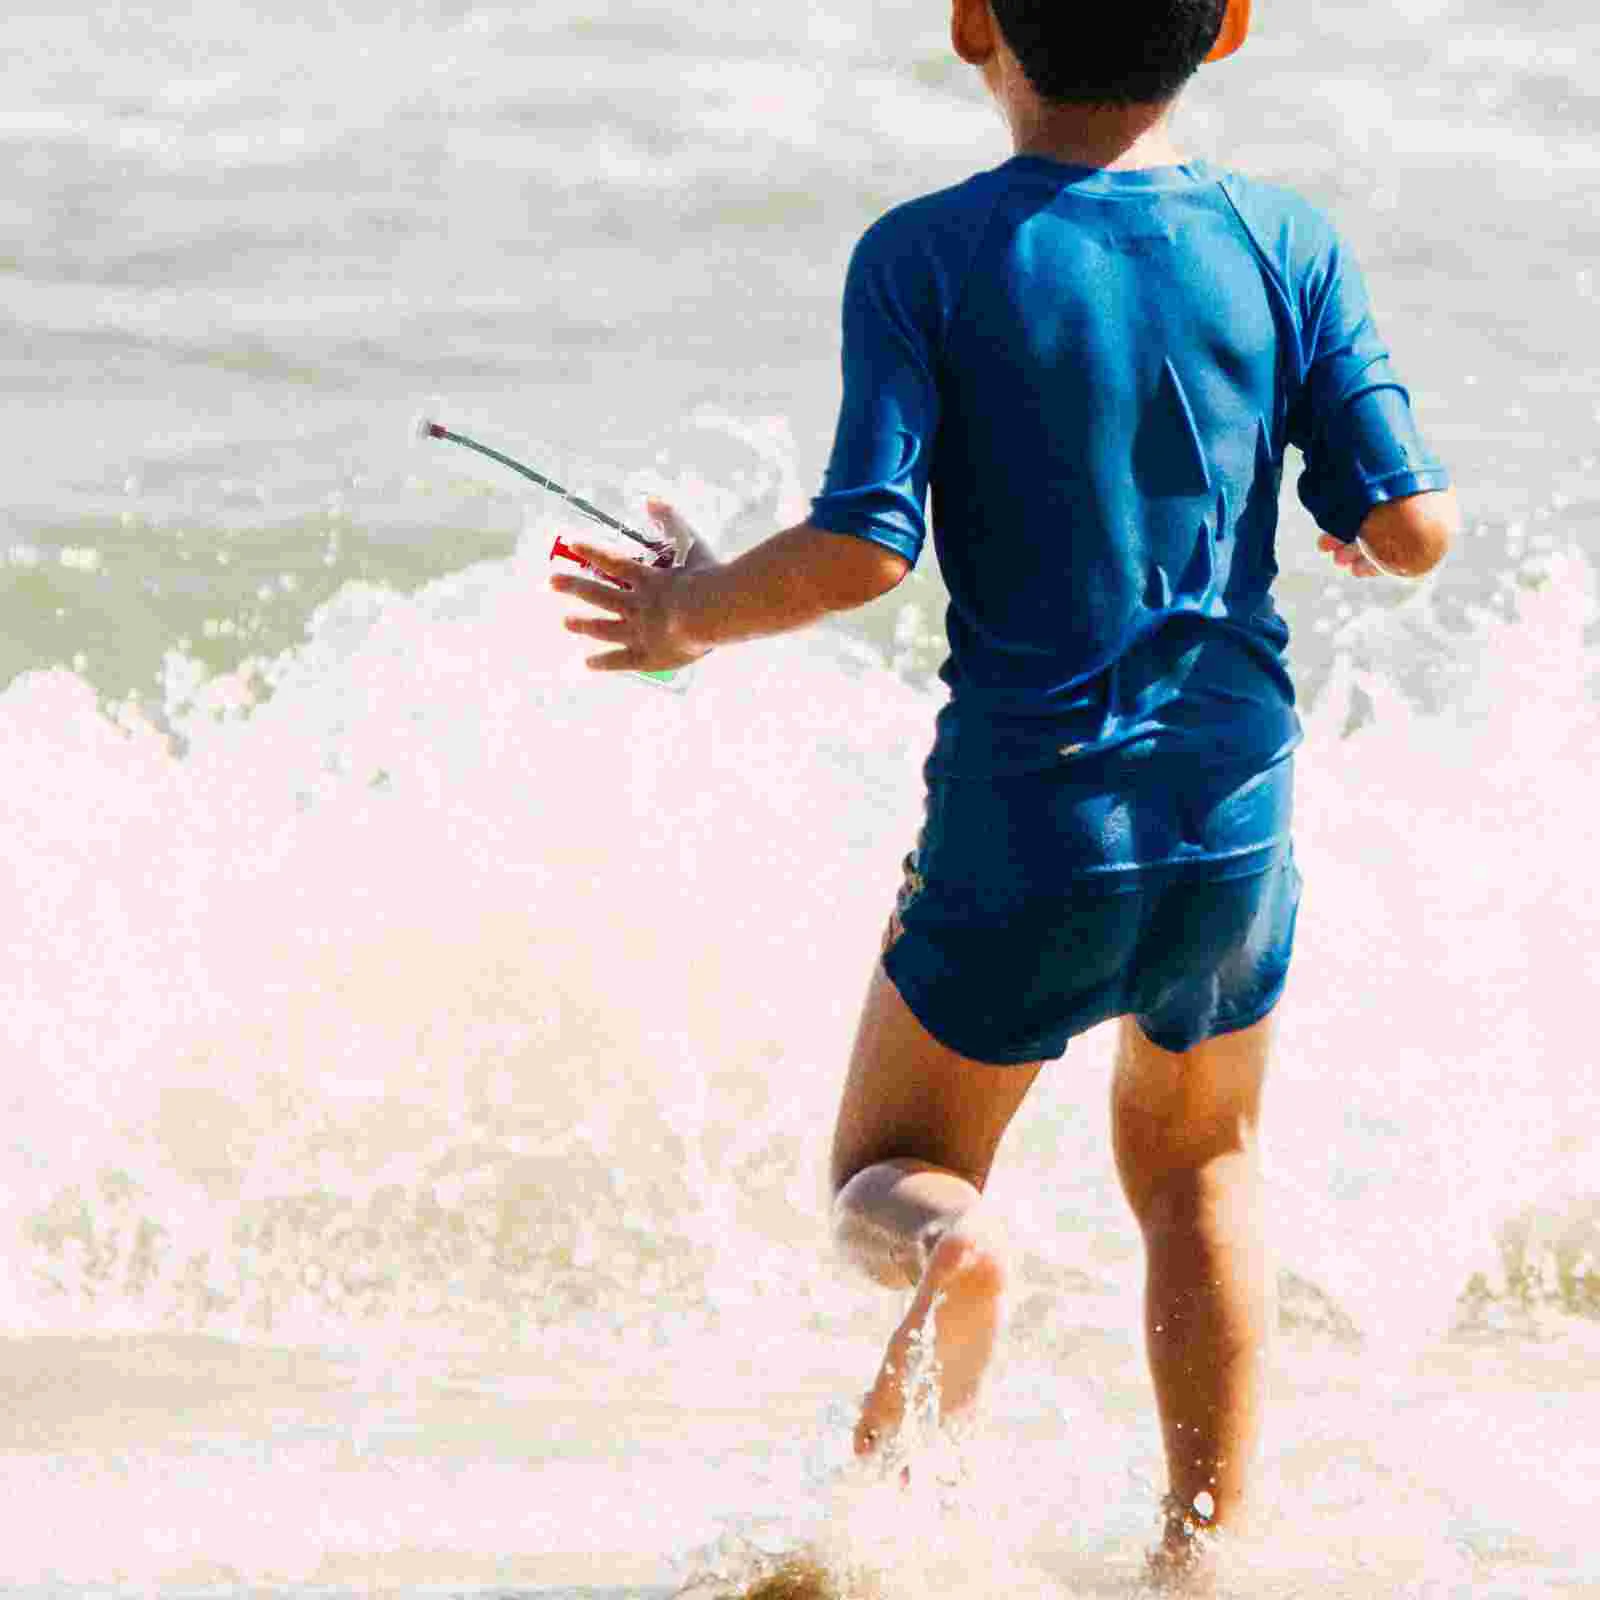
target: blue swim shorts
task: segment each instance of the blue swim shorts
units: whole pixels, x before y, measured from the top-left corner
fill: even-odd
[[[1174,781],[1127,802],[1086,794],[1081,783],[1053,772],[984,780],[930,777],[926,819],[884,940],[884,969],[915,1016],[940,1043],[971,1060],[991,1064],[1023,1064],[1060,1057],[1072,1037],[1107,1019],[1131,1014],[1150,1041],[1174,1053],[1259,1021],[1277,1004],[1288,974],[1301,886],[1289,835],[1291,762],[1264,772],[1211,784]]]

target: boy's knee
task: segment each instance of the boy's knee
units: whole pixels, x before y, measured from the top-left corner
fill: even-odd
[[[937,1251],[943,1267],[957,1277],[970,1277],[975,1288],[1002,1281],[1007,1271],[1003,1233],[977,1202],[978,1191],[962,1176],[924,1162],[897,1160],[871,1164],[837,1186],[832,1211],[832,1232],[835,1244],[846,1257],[882,1284],[916,1284]]]
[[[835,1250],[880,1287],[900,1288],[914,1285],[920,1273],[917,1240],[886,1205],[889,1174],[876,1164],[847,1175],[835,1174],[830,1233]]]
[[[1192,1165],[1178,1165],[1151,1178],[1132,1198],[1136,1218],[1145,1236],[1186,1236],[1200,1238],[1230,1229],[1241,1219],[1242,1210],[1252,1208],[1257,1169],[1250,1151],[1240,1150]]]

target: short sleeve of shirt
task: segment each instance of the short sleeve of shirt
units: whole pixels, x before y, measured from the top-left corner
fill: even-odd
[[[1300,499],[1320,527],[1347,543],[1353,540],[1369,511],[1382,503],[1450,486],[1448,474],[1426,447],[1413,416],[1409,395],[1399,380],[1375,324],[1362,272],[1329,226],[1321,251],[1301,288],[1305,368],[1302,385],[1289,414],[1289,440],[1302,451],[1305,465],[1298,487]]]
[[[886,546],[915,564],[927,536],[925,512],[934,437],[938,424],[937,350],[942,322],[934,270],[906,212],[892,212],[869,229],[852,254],[843,294],[842,359],[843,395],[835,439],[820,494],[813,501],[810,523],[821,530],[858,536]]]

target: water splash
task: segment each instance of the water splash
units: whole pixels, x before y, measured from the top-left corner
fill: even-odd
[[[1121,1205],[1101,1126],[1108,1035],[1082,1040],[1029,1101],[990,1187],[1021,1255],[1016,1323],[992,1402],[997,1453],[909,1510],[895,1483],[847,1482],[838,1401],[874,1363],[890,1308],[826,1264],[822,1152],[857,1006],[917,811],[932,699],[848,642],[780,641],[715,661],[682,703],[581,674],[545,603],[542,551],[528,548],[405,597],[353,584],[317,615],[307,645],[218,680],[174,655],[162,707],[104,709],[71,672],[29,675],[0,698],[14,825],[0,841],[0,876],[13,903],[0,1047],[14,1064],[0,1177],[15,1225],[0,1247],[0,1304],[17,1362],[54,1350],[81,1376],[112,1340],[124,1365],[71,1427],[91,1452],[9,1471],[38,1514],[7,1555],[8,1579],[103,1578],[110,1567],[64,1563],[64,1532],[83,1493],[108,1508],[116,1570],[156,1577],[207,1566],[307,1582],[332,1559],[395,1563],[406,1536],[384,1509],[398,1480],[428,1512],[441,1551],[500,1551],[498,1572],[546,1573],[577,1494],[588,1494],[579,1549],[666,1553],[703,1546],[718,1505],[738,1529],[754,1494],[782,1555],[834,1531],[830,1570],[992,1571],[1082,1594],[1139,1572],[1160,1480],[1137,1345],[1138,1241]],[[1353,1553],[1399,1474],[1406,1536],[1373,1559],[1437,1595],[1529,1539],[1550,1560],[1583,1463],[1544,1439],[1513,1505],[1463,1520],[1476,1491],[1420,1458],[1408,1408],[1453,1428],[1438,1365],[1525,1338],[1579,1363],[1593,1306],[1596,1088],[1570,997],[1594,988],[1594,837],[1584,795],[1598,750],[1590,569],[1570,556],[1529,569],[1511,613],[1449,643],[1463,663],[1423,704],[1400,693],[1384,662],[1434,625],[1405,607],[1348,641],[1350,661],[1310,714],[1298,823],[1309,892],[1267,1114],[1271,1193],[1294,1350],[1313,1380],[1267,1451],[1268,1500],[1311,1504]],[[469,1480],[401,1464],[400,1442],[490,1395],[498,1450],[532,1450],[557,1375],[585,1375],[584,1415],[665,1406],[707,1462],[632,1468],[652,1485],[653,1532],[627,1521],[615,1465],[566,1463],[547,1483],[551,1520],[527,1522],[518,1471],[481,1462]],[[151,1380],[156,1336],[308,1350],[334,1374],[349,1458],[298,1384],[257,1371],[250,1392],[302,1429],[235,1443],[199,1478],[170,1433],[138,1445],[108,1398]],[[1262,1593],[1297,1570],[1288,1533],[1251,1580]],[[1484,1377],[1467,1388],[1474,1408],[1511,1405],[1497,1437],[1528,1422]],[[707,1419],[733,1383],[744,1420],[727,1434]],[[219,1497],[273,1507],[257,1528]],[[519,1363],[533,1363],[535,1410],[521,1408]],[[192,1371],[206,1345],[159,1346]],[[262,1451],[298,1462],[297,1489]],[[1358,1370],[1364,1431],[1348,1427]]]

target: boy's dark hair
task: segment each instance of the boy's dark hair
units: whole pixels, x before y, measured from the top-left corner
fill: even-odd
[[[1116,0],[1094,5],[1085,0],[990,0],[993,15],[1033,89],[1045,100],[1057,103],[1120,105],[1163,102],[1174,98],[1216,44],[1227,12],[1227,0]]]

